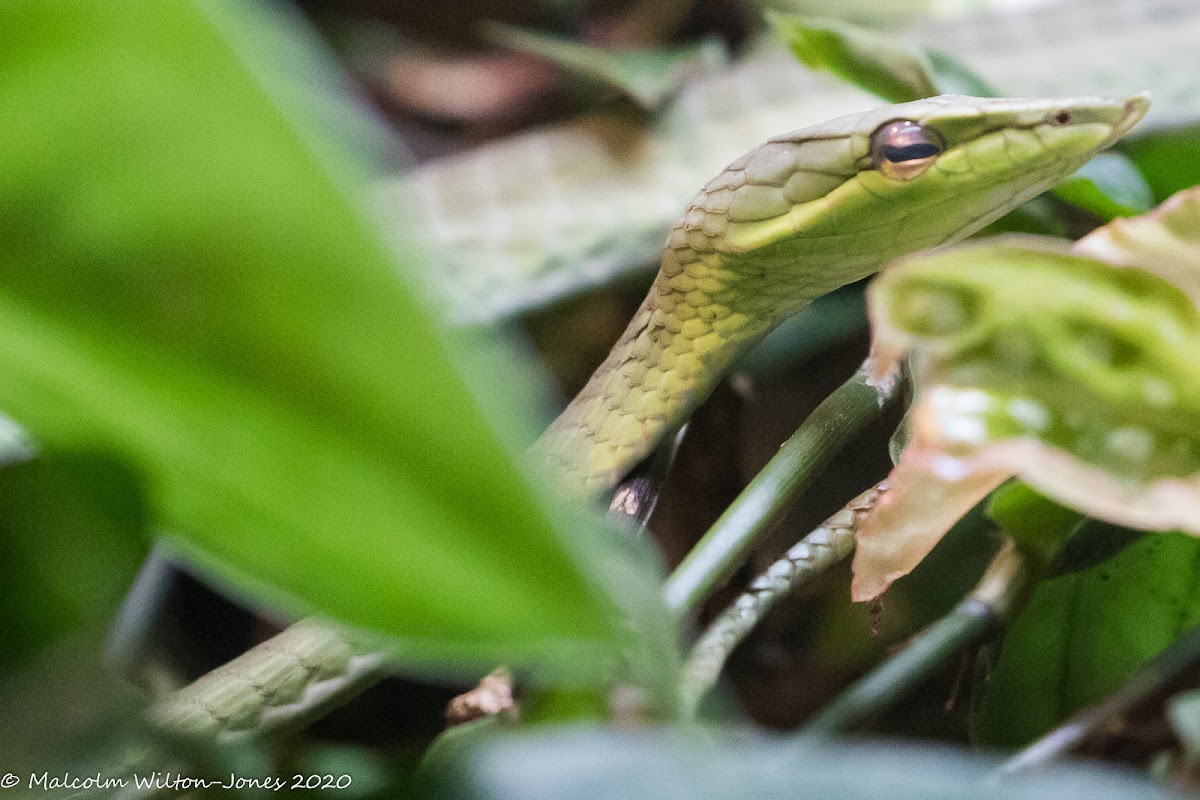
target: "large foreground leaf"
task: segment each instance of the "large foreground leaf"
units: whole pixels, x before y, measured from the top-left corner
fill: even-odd
[[[24,658],[75,631],[110,621],[146,553],[145,521],[136,482],[120,462],[110,458],[71,457],[63,458],[43,454],[41,458],[0,467],[0,586],[0,640],[6,643],[0,654],[0,674],[10,669]]]
[[[9,112],[0,132],[0,406],[44,444],[67,451],[85,446],[120,453],[141,474],[158,521],[207,564],[295,612],[317,610],[400,638],[414,658],[524,659],[549,653],[555,643],[612,641],[610,603],[590,578],[593,522],[578,520],[574,544],[560,535],[562,523],[515,470],[509,452],[449,359],[449,351],[353,199],[352,162],[333,146],[331,132],[308,121],[331,85],[305,38],[254,6],[222,1],[11,0],[0,6],[0,102]],[[527,420],[514,401],[526,388],[509,376],[511,396],[489,398],[491,417]],[[579,671],[596,672],[595,648],[571,662]],[[513,365],[503,359],[489,366],[508,376]]]
[[[831,746],[762,739],[711,741],[672,735],[571,729],[521,736],[495,736],[490,743],[478,748],[457,776],[454,797],[475,800],[642,800],[649,797],[658,800],[875,800],[882,796],[894,800],[1029,800],[1052,797],[1058,800],[1084,800],[1098,796],[1148,800],[1175,796],[1142,779],[1100,767],[1059,768],[1027,777],[997,779],[994,760],[954,749],[907,746],[893,743]]]

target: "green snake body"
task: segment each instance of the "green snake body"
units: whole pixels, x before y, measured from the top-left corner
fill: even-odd
[[[772,139],[736,161],[702,189],[670,232],[657,279],[631,324],[586,387],[534,446],[535,453],[558,465],[575,492],[593,496],[608,491],[693,411],[737,358],[772,327],[820,295],[872,273],[894,256],[960,239],[1069,174],[1132,127],[1146,111],[1146,99],[1007,100],[939,97],[853,115]],[[360,654],[337,628],[308,619],[162,701],[151,710],[155,723],[178,732],[232,736],[303,718],[335,694],[365,685],[379,670],[379,657]],[[889,178],[872,152],[872,134],[891,120],[909,120],[935,132],[945,146],[929,168],[914,177]]]
[[[1144,96],[1123,100],[994,100],[942,97],[857,114],[775,138],[733,163],[697,195],[670,233],[658,277],[631,324],[593,378],[533,448],[536,454],[558,465],[575,492],[595,496],[610,489],[694,410],[738,356],[781,320],[823,293],[872,273],[895,256],[959,239],[1064,177],[1131,128],[1147,109]],[[151,718],[171,730],[233,738],[262,728],[305,719],[343,687],[360,688],[379,671],[380,661],[362,653],[336,628],[310,619],[156,704]],[[930,131],[944,146],[921,173],[898,178],[881,169],[872,134],[892,120],[908,120]]]
[[[1145,99],[1014,100],[943,96],[847,116],[772,139],[732,163],[702,189],[670,231],[657,280],[625,332],[589,382],[533,448],[537,456],[550,462],[573,491],[590,496],[609,491],[703,400],[733,363],[767,332],[819,296],[871,274],[897,256],[962,239],[1070,174],[1140,120],[1147,107]],[[872,159],[871,134],[893,120],[907,120],[936,132],[946,147],[928,170],[907,180],[886,175]]]
[[[369,652],[351,643],[349,632],[315,619],[305,619],[232,661],[207,674],[151,708],[151,724],[184,736],[215,736],[252,730],[264,732],[279,724],[294,724],[300,719],[310,719],[333,694],[344,701],[351,683],[358,687],[373,683],[383,660],[382,654]]]

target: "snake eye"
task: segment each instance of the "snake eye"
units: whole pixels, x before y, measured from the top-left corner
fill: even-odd
[[[873,134],[871,151],[874,164],[887,177],[899,180],[910,180],[925,172],[945,149],[942,139],[936,132],[915,122],[904,120],[885,124]]]

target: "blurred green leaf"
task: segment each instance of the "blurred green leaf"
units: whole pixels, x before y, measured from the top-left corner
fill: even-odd
[[[613,603],[597,579],[605,535],[593,518],[550,505],[515,471],[508,442],[533,426],[516,398],[530,390],[509,361],[492,362],[489,369],[508,375],[510,394],[479,400],[450,360],[451,352],[360,207],[354,175],[363,171],[313,119],[314,108],[351,104],[311,99],[334,83],[307,39],[256,4],[209,0],[174,3],[18,0],[0,5],[0,101],[14,112],[0,135],[0,406],[50,449],[116,448],[141,472],[158,521],[207,567],[293,612],[317,611],[399,638],[406,658],[523,662],[549,656],[592,680],[609,666],[599,655],[613,652]],[[654,583],[642,561],[627,567],[632,582]],[[487,420],[510,420],[499,438]]]
[[[0,714],[0,766],[4,771],[21,775],[27,781],[30,772],[60,774],[68,769],[84,776],[125,762],[131,751],[140,750],[138,724],[143,708],[141,694],[106,668],[102,626],[94,624],[47,645],[15,669],[0,674],[0,695],[5,713]]]
[[[767,18],[798,60],[812,70],[825,70],[846,81],[893,103],[905,102],[939,94],[931,78],[932,68],[926,55],[921,49],[909,46],[892,36],[877,33],[839,20],[799,16],[767,11]]]
[[[877,800],[882,795],[894,800],[1032,800],[1050,797],[1060,800],[1085,800],[1090,797],[1167,798],[1175,796],[1144,778],[1093,765],[1052,768],[1027,777],[995,778],[996,760],[955,748],[886,743],[835,745],[745,737],[737,741],[713,735],[702,738],[669,733],[628,732],[577,728],[546,729],[533,734],[497,736],[487,740],[447,777],[451,797],[475,800],[646,800],[784,800]]]
[[[119,460],[104,455],[46,456],[0,469],[0,582],[4,587],[0,603],[0,672],[71,632],[109,621],[130,585],[147,551],[146,519],[136,479]]]
[[[1067,253],[1060,242],[1028,237],[950,249],[903,259],[874,280],[868,292],[875,374],[887,378],[911,351],[918,394],[913,405],[909,442],[890,477],[890,502],[858,528],[854,597],[870,599],[924,557],[950,523],[1007,479],[1018,476],[1055,503],[1110,522],[1148,530],[1183,529],[1200,536],[1200,457],[1192,443],[1200,410],[1193,402],[1200,379],[1193,354],[1200,348],[1200,314],[1181,286],[1194,286],[1198,262],[1185,259],[1164,266],[1161,276]],[[1039,515],[1031,492],[1010,489],[1019,502],[1006,505],[1003,494],[995,507],[1025,545],[1052,544],[1042,560],[1051,559],[1058,546],[1043,537],[1042,521],[1064,533],[1074,516],[1048,503]],[[1125,243],[1142,244],[1131,232],[1150,234],[1167,225],[1200,231],[1192,222],[1200,206],[1182,197],[1168,216],[1158,212],[1111,227]],[[1178,273],[1176,283],[1165,278],[1171,269]]]
[[[1161,201],[1179,190],[1200,184],[1200,125],[1166,129],[1157,129],[1121,142],[1121,148],[1135,163],[1151,188],[1156,200]]]
[[[451,726],[440,733],[430,744],[423,754],[420,766],[422,772],[435,774],[455,772],[461,766],[470,751],[489,739],[499,735],[512,726],[511,722],[498,715],[490,715]]]
[[[768,11],[767,18],[801,63],[813,70],[824,70],[891,103],[907,102],[941,94],[962,94],[981,97],[993,97],[999,95],[987,82],[952,56],[939,50],[910,45],[895,36],[880,33],[839,20],[800,16]]]
[[[357,746],[337,744],[313,744],[304,749],[300,757],[300,767],[306,775],[331,776],[335,785],[348,779],[350,785],[334,790],[325,787],[321,795],[344,798],[348,800],[371,797],[394,797],[395,793],[389,790],[401,777],[391,762],[380,754],[364,746]]]
[[[1147,214],[1098,228],[1076,243],[1072,251],[1120,267],[1132,267],[1159,277],[1182,290],[1192,306],[1200,306],[1200,185],[1177,193]],[[1190,368],[1192,362],[1186,361],[1180,366]],[[1172,371],[1183,372],[1181,367]]]
[[[928,458],[937,452],[941,471],[957,465],[955,483],[972,474],[1006,477],[1019,475],[1056,502],[1111,522],[1152,530],[1180,528],[1200,534],[1194,515],[1200,503],[1200,458],[1190,444],[1200,412],[1192,386],[1200,386],[1193,352],[1200,343],[1200,313],[1185,291],[1195,286],[1200,253],[1178,246],[1179,262],[1163,265],[1160,276],[1066,253],[1057,242],[1027,238],[957,248],[904,260],[875,280],[868,294],[877,351],[893,361],[914,347],[922,354],[913,440]],[[1106,251],[1136,259],[1168,219],[1175,230],[1198,218],[1200,203],[1180,203],[1168,217],[1159,212],[1098,231],[1079,243],[1077,253],[1110,231],[1131,249],[1122,254],[1110,246]]]
[[[722,64],[727,57],[719,40],[711,38],[683,46],[655,49],[608,49],[500,23],[493,22],[485,26],[484,31],[488,38],[508,48],[549,60],[573,73],[619,90],[647,111],[656,110],[682,87],[685,81],[697,73]]]
[[[1200,622],[1200,579],[1194,567],[1200,557],[1200,540],[1177,532],[1146,535],[1099,565],[1043,581],[1006,633],[998,661],[986,683],[980,702],[976,735],[983,744],[1010,747],[1026,744],[1077,710],[1099,701],[1119,687],[1132,671],[1164,649],[1182,633]]]
[[[925,53],[931,67],[931,79],[939,94],[960,94],[979,97],[997,97],[1001,94],[981,77],[965,65],[949,54],[934,48],[926,48]]]
[[[993,492],[987,504],[987,514],[1000,528],[1002,534],[1014,540],[1026,554],[1036,556],[1038,565],[1044,567],[1059,553],[1070,535],[1084,519],[1082,514],[1055,503],[1020,481],[1011,481]]]
[[[1131,216],[1147,212],[1153,206],[1154,198],[1150,187],[1136,165],[1125,155],[1113,152],[1105,152],[1099,154],[1054,189],[1057,196],[1107,222],[1117,217]]]

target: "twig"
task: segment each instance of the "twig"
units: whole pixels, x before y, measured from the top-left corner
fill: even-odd
[[[750,584],[746,591],[718,616],[696,642],[684,667],[681,682],[681,696],[685,716],[693,716],[700,702],[715,683],[728,657],[765,615],[785,596],[847,556],[854,549],[854,534],[867,513],[887,489],[887,481],[882,481],[857,497],[805,537]]]
[[[665,582],[663,592],[667,607],[683,616],[691,614],[716,586],[732,572],[769,528],[825,468],[846,443],[880,415],[883,406],[894,392],[885,393],[868,384],[865,370],[861,368],[822,402],[716,522]]]

